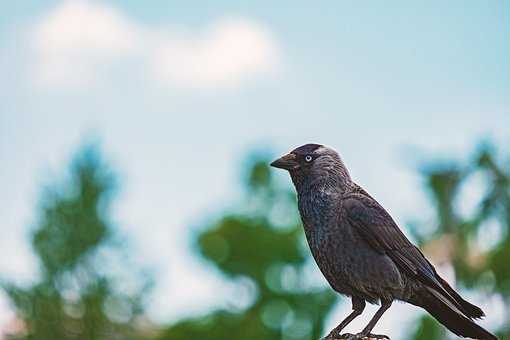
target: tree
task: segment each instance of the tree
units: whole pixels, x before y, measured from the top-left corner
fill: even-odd
[[[495,149],[489,145],[482,145],[471,160],[465,163],[455,162],[430,162],[422,170],[428,192],[436,213],[436,229],[412,227],[413,233],[426,253],[438,262],[450,264],[454,268],[457,285],[464,290],[475,290],[484,294],[499,296],[504,302],[507,313],[506,326],[496,332],[501,339],[510,338],[510,272],[508,262],[510,258],[510,165],[498,158]],[[414,334],[416,340],[437,340],[446,338],[446,331],[429,317],[424,315]],[[459,211],[459,205],[465,198],[462,194],[466,187],[476,185],[471,181],[475,178],[480,179],[478,186],[482,189],[482,194],[477,199],[472,210],[462,215]],[[480,238],[489,234],[495,235],[488,246],[480,244]]]
[[[178,340],[201,339],[215,340],[234,339],[252,340],[291,339],[318,339],[322,333],[324,319],[335,303],[335,294],[328,288],[319,288],[312,285],[304,272],[305,264],[310,257],[308,248],[304,245],[302,228],[297,215],[294,193],[280,187],[272,177],[268,165],[268,159],[261,157],[252,160],[245,183],[246,198],[240,207],[206,226],[197,238],[198,252],[228,278],[234,280],[251,292],[251,298],[247,305],[240,308],[218,309],[206,315],[181,321],[169,327],[160,335],[159,340]],[[276,225],[276,220],[286,220],[285,225]]]
[[[69,181],[49,186],[41,195],[38,220],[32,233],[31,243],[40,265],[40,273],[38,281],[27,287],[21,286],[6,282],[2,284],[24,326],[20,332],[8,336],[12,339],[35,339],[39,340],[70,339],[134,339],[139,337],[132,323],[142,312],[142,300],[150,282],[138,280],[137,288],[126,289],[121,283],[125,273],[111,270],[114,263],[121,267],[126,265],[124,254],[114,245],[116,237],[109,213],[111,202],[115,192],[115,177],[102,160],[96,147],[89,146],[81,150],[72,162]]]

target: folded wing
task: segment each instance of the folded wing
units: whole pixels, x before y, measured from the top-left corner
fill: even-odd
[[[343,200],[342,205],[349,223],[374,250],[391,258],[400,270],[411,278],[416,279],[428,288],[432,290],[469,318],[478,318],[484,315],[481,309],[462,299],[437,273],[435,269],[419,249],[410,242],[398,227],[389,214],[368,194],[361,192],[347,197]]]

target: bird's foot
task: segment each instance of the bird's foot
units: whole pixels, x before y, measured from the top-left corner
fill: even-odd
[[[362,339],[373,340],[377,340],[381,339],[390,340],[390,337],[386,335],[376,334],[369,333],[367,336],[360,338]]]
[[[344,333],[335,338],[331,337],[331,338],[328,337],[327,339],[333,339],[354,340],[382,340],[380,339],[390,340],[389,336],[384,335],[374,334],[371,333],[367,335],[365,335],[361,333],[356,334]]]

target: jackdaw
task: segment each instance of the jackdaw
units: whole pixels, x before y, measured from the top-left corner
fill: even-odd
[[[342,329],[363,312],[366,302],[381,305],[366,327],[354,337],[359,338],[390,339],[384,335],[371,334],[372,329],[394,300],[404,301],[423,308],[451,331],[459,336],[477,339],[498,339],[493,335],[472,321],[485,315],[481,309],[465,300],[441,277],[419,249],[409,241],[383,207],[362,188],[352,181],[348,171],[337,152],[320,144],[305,144],[270,164],[274,167],[288,170],[297,192],[298,206],[307,240],[313,256],[321,271],[335,292],[351,297],[353,310],[330,334],[327,338],[338,338]]]

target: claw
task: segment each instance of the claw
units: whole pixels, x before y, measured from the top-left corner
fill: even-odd
[[[336,336],[334,334],[330,333],[327,337],[322,340],[341,340],[339,339],[346,340],[391,340],[389,336],[384,335],[374,334],[371,333],[367,335],[364,335],[360,333],[356,334],[346,333]]]
[[[384,335],[374,334],[371,333],[367,335],[364,335],[360,333],[356,334],[344,333],[337,337],[334,337],[330,334],[326,339],[335,339],[356,340],[382,340],[382,339],[386,340],[390,340],[389,336]]]
[[[390,340],[390,338],[389,337],[385,335],[373,334],[371,333],[367,335],[364,335],[360,333],[358,333],[354,339],[371,340],[378,340],[383,339]]]

